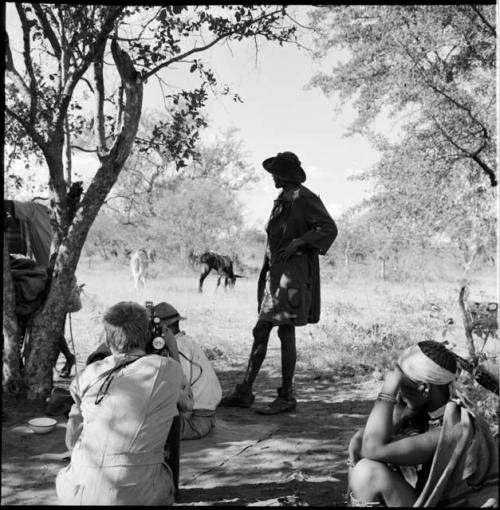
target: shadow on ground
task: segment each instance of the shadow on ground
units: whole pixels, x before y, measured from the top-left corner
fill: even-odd
[[[263,416],[251,409],[229,408],[217,408],[217,426],[214,432],[200,440],[182,442],[179,505],[243,505],[247,506],[280,505],[279,498],[294,497],[304,505],[327,506],[344,506],[347,474],[346,457],[347,445],[354,431],[363,425],[371,408],[375,385],[351,378],[348,382],[326,373],[314,377],[298,376],[296,380],[298,406],[295,411],[272,416]],[[64,439],[66,419],[59,416],[57,429],[46,435],[35,435],[27,426],[27,419],[43,415],[44,402],[17,401],[3,398],[2,445],[2,504],[29,504],[46,505],[57,504],[54,484],[57,472],[69,462],[62,458],[65,451]],[[263,370],[255,387],[256,403],[261,405],[273,399],[281,378]],[[231,369],[219,373],[224,395],[230,392],[241,377],[241,371]],[[67,385],[67,381],[58,381],[56,385]]]
[[[355,381],[343,382],[325,374],[318,379],[301,377],[296,380],[298,405],[295,411],[265,417],[250,409],[220,407],[217,412],[218,422],[217,429],[207,437],[197,441],[182,443],[181,479],[180,504],[241,505],[257,505],[272,501],[277,502],[280,497],[297,496],[303,504],[319,506],[344,506],[347,477],[346,455],[348,442],[354,431],[363,426],[372,405],[372,388]],[[261,405],[273,399],[281,378],[263,372],[255,386],[256,404]],[[241,371],[227,371],[219,374],[224,393],[230,392],[241,376]]]

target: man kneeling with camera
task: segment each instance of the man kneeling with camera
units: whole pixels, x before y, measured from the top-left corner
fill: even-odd
[[[193,409],[180,414],[180,439],[185,440],[202,438],[211,432],[216,424],[216,409],[222,397],[222,391],[220,383],[212,365],[203,350],[193,338],[180,329],[179,322],[186,319],[169,303],[161,302],[154,307],[154,312],[171,331],[175,336],[179,354],[179,361],[192,389],[194,402]]]
[[[112,355],[90,363],[71,383],[70,389],[74,402],[69,415],[66,434],[66,445],[71,451],[71,463],[57,474],[56,489],[60,503],[66,505],[170,505],[174,503],[174,483],[172,471],[165,462],[164,449],[173,419],[179,413],[193,409],[193,398],[191,388],[181,368],[175,337],[165,325],[160,325],[164,342],[160,346],[158,337],[152,338],[149,313],[145,307],[133,302],[121,302],[106,310],[103,319],[105,341]]]

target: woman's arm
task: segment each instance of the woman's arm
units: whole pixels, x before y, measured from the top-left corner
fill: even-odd
[[[350,441],[348,449],[348,456],[351,466],[353,466],[362,458],[361,454],[364,429],[359,429],[353,436]]]
[[[393,414],[398,390],[401,383],[402,374],[398,369],[387,373],[380,393],[390,396],[387,398],[377,399],[369,416],[364,432],[361,453],[363,457],[373,460],[388,462],[398,465],[412,465],[424,463],[432,459],[440,434],[440,428],[391,442],[394,432]],[[393,402],[390,397],[394,398]]]
[[[433,458],[437,445],[440,436],[441,428],[436,428],[427,432],[420,434],[403,438],[393,442],[379,445],[372,443],[362,448],[363,457],[383,462],[387,462],[395,465],[408,466],[427,463]]]

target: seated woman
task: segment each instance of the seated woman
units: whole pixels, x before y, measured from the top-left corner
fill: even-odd
[[[56,479],[56,492],[62,505],[171,505],[174,501],[174,485],[171,470],[164,461],[164,448],[174,416],[180,411],[192,409],[192,393],[181,368],[173,335],[164,335],[171,358],[154,354],[146,355],[145,348],[149,338],[149,315],[145,308],[134,302],[120,302],[106,311],[103,319],[106,342],[112,355],[88,365],[72,382],[70,388],[74,402],[67,424],[66,443],[71,452],[71,464],[59,472]]]
[[[457,369],[455,357],[444,345],[433,341],[423,341],[407,349],[400,355],[395,369],[386,373],[384,381],[364,429],[356,433],[349,445],[349,471],[350,506],[497,506],[498,476],[498,458],[497,445],[485,421],[476,415],[466,403],[463,397],[458,397],[451,383],[455,380]]]

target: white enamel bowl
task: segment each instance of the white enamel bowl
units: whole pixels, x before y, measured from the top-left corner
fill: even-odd
[[[53,430],[57,424],[57,420],[47,417],[38,417],[40,418],[35,418],[28,421],[29,426],[34,433],[41,434],[45,434]]]

